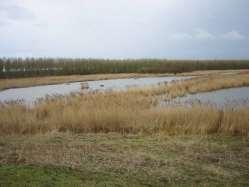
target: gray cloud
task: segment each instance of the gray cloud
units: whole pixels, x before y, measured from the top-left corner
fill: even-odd
[[[230,31],[220,34],[215,34],[203,29],[197,28],[199,29],[195,29],[194,32],[190,33],[174,33],[169,35],[169,39],[172,40],[179,40],[177,41],[186,40],[221,40],[219,39],[227,40],[231,40],[235,41],[248,39],[247,38],[247,37],[239,32],[239,31],[234,30]]]
[[[177,0],[107,0],[103,1],[93,0],[0,0],[0,56],[26,56],[31,54],[34,56],[90,57],[101,58],[249,58],[249,44],[248,40],[249,28],[249,14],[248,10],[249,4],[249,0],[204,0],[200,2],[199,0],[189,0],[187,1]]]
[[[222,38],[229,40],[242,40],[246,39],[246,36],[245,36],[238,31],[234,30],[229,32],[228,32],[221,35]]]
[[[14,2],[16,1],[5,1],[5,0],[2,2],[0,2],[0,24],[8,23],[10,21],[14,21],[27,20],[34,19],[35,16],[34,15],[29,9],[22,6],[17,3]]]
[[[170,40],[180,40],[178,41],[184,40],[188,40],[193,39],[193,36],[191,34],[187,33],[173,33],[175,34],[171,34],[169,37]]]
[[[197,28],[199,29],[195,29],[194,39],[195,38],[202,40],[211,40],[216,38],[216,36],[208,31],[203,29]]]

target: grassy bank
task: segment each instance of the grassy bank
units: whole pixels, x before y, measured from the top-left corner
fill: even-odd
[[[103,134],[81,134],[61,133],[53,132],[45,135],[27,136],[15,136],[0,138],[0,145],[1,150],[0,155],[0,184],[12,184],[18,186],[26,184],[40,186],[66,186],[70,185],[81,186],[249,186],[249,170],[248,165],[249,163],[248,138],[217,136],[150,136],[132,135],[124,136],[115,133]]]
[[[99,74],[127,73],[178,73],[195,71],[200,70],[220,70],[243,69],[249,69],[249,60],[181,60],[161,60],[157,59],[123,60],[116,60],[94,59],[59,59],[37,58],[38,59],[31,58],[23,59],[19,58],[15,59],[12,58],[8,59],[0,59],[0,78],[11,78],[32,77],[64,75],[76,75]]]

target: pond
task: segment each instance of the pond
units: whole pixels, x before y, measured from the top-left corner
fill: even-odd
[[[125,90],[129,88],[136,87],[140,87],[151,86],[160,84],[169,83],[173,81],[177,81],[192,78],[190,77],[182,77],[170,76],[168,77],[156,77],[134,78],[121,79],[101,80],[95,81],[79,82],[64,84],[49,85],[29,87],[27,88],[20,88],[8,89],[0,92],[0,102],[21,101],[28,103],[32,103],[41,98],[45,98],[46,96],[67,95],[71,93],[76,93],[86,91],[104,91],[115,90],[113,91],[121,90]]]

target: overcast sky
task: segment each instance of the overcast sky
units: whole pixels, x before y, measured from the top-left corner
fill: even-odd
[[[136,58],[201,59],[205,58],[214,59],[228,59],[249,58],[249,0],[243,0],[133,0],[16,0],[0,0],[0,57],[52,57],[109,58]]]

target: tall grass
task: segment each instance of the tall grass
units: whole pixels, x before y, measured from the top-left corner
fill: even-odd
[[[221,60],[217,61],[213,60],[168,60],[148,59],[132,60],[116,60],[94,59],[60,59],[38,58],[37,59],[31,58],[21,59],[23,58],[2,58],[0,61],[0,78],[7,78],[28,77],[58,75],[73,75],[77,74],[84,75],[89,74],[93,74],[120,73],[175,73],[188,72],[198,70],[216,70],[239,69],[249,69],[249,60]]]
[[[158,133],[165,134],[209,134],[218,133],[222,134],[248,136],[249,134],[249,107],[244,107],[234,110],[233,108],[221,109],[209,106],[195,105],[190,108],[183,107],[165,108],[151,107],[151,98],[134,92],[121,92],[117,93],[98,93],[90,95],[77,95],[66,98],[59,98],[45,101],[38,104],[32,108],[28,108],[24,105],[14,104],[2,105],[0,108],[0,135],[21,134],[29,134],[44,133],[52,131],[61,131],[59,132],[70,131],[76,133],[92,132],[95,133],[118,132],[123,134],[130,133],[135,133],[154,134]]]

